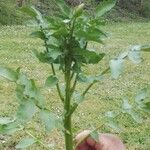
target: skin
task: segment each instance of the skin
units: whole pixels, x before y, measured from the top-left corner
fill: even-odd
[[[97,142],[89,136],[87,136],[91,133],[90,132],[89,130],[86,130],[77,135],[75,139],[77,143],[79,143],[75,150],[125,150],[125,147],[121,140],[116,136],[111,134],[101,134],[99,137],[99,141]]]

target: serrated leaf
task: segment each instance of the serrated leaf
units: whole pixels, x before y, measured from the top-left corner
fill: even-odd
[[[139,104],[141,104],[142,100],[143,100],[147,97],[148,93],[148,92],[147,88],[142,88],[144,89],[141,89],[137,95],[136,94],[135,101]]]
[[[18,73],[9,68],[4,67],[0,67],[0,76],[1,76],[11,81],[16,82],[18,79]]]
[[[100,17],[106,13],[107,12],[111,10],[115,5],[117,1],[115,0],[105,0],[99,4],[96,9],[96,16]]]
[[[27,137],[23,139],[14,147],[18,149],[23,149],[27,148],[32,145],[36,142],[35,139]]]
[[[0,117],[0,124],[3,125],[13,122],[15,121],[8,117]]]
[[[51,87],[55,86],[58,82],[58,81],[57,77],[56,77],[52,75],[50,76],[46,79],[45,86],[50,87]]]
[[[37,108],[33,101],[31,100],[29,100],[22,103],[22,105],[21,103],[17,112],[17,120],[22,123],[24,123],[30,120],[35,114],[37,110]]]
[[[57,127],[56,123],[57,125],[57,117],[52,113],[45,110],[42,110],[40,113],[40,117],[45,126],[45,127],[48,132],[50,132],[55,128]]]
[[[123,67],[123,59],[117,58],[119,59],[114,59],[110,61],[110,65],[111,73],[112,78],[117,79],[120,75],[122,73]]]
[[[94,130],[94,131],[90,133],[90,136],[97,142],[99,142],[99,135],[98,131]]]
[[[129,59],[134,63],[137,64],[141,63],[142,60],[140,50],[140,46],[137,45],[137,46],[132,47],[128,54]]]

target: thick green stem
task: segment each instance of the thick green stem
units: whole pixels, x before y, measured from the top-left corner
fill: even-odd
[[[74,75],[74,74],[75,73],[71,74],[71,70],[72,58],[69,56],[71,56],[70,51],[72,47],[72,38],[74,30],[75,24],[76,19],[73,19],[73,21],[72,25],[70,29],[70,33],[69,37],[68,42],[66,45],[67,52],[65,58],[65,80],[66,86],[65,93],[64,110],[65,111],[64,114],[64,120],[65,136],[65,142],[66,150],[73,150],[74,147],[73,142],[72,125],[72,119],[71,121],[72,114],[70,113],[71,109],[71,81]]]
[[[66,57],[65,66],[65,79],[66,85],[65,98],[64,109],[65,111],[64,116],[64,120],[65,136],[65,140],[66,150],[73,150],[73,140],[72,129],[71,116],[70,112],[71,106],[71,62],[69,57]]]

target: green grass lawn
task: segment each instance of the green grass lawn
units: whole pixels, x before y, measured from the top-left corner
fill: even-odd
[[[92,129],[92,126],[97,127],[102,126],[105,120],[103,116],[106,111],[119,110],[123,96],[128,96],[132,104],[136,92],[143,87],[147,87],[150,82],[150,53],[143,53],[144,61],[139,65],[134,65],[130,62],[126,62],[123,73],[118,80],[111,80],[110,75],[106,75],[101,83],[95,84],[88,94],[85,101],[80,105],[73,117],[74,127],[73,129],[75,134],[85,129]],[[21,26],[0,26],[0,66],[5,66],[13,68],[21,67],[22,72],[25,72],[30,78],[34,78],[38,86],[42,87],[46,78],[51,72],[50,66],[38,62],[32,52],[33,49],[44,50],[43,43],[39,40],[30,38],[29,35],[32,29]],[[92,73],[98,74],[99,73],[108,66],[108,61],[113,58],[121,52],[127,50],[131,45],[142,44],[146,44],[150,43],[150,23],[120,23],[116,24],[110,24],[105,27],[105,30],[108,31],[109,38],[105,40],[105,45],[98,45],[92,42],[89,46],[96,49],[99,52],[104,52],[108,54],[103,61],[95,66],[91,65],[85,68],[85,72],[89,74]],[[129,116],[125,115],[120,116],[117,120],[123,128],[122,132],[118,134],[124,142],[129,150],[150,150],[150,119],[146,115],[142,113],[143,120],[143,124],[136,124]],[[15,87],[13,83],[10,83],[0,77],[0,116],[12,116],[16,110],[17,104],[14,91]],[[33,134],[43,139],[47,143],[54,145],[56,147],[50,149],[60,150],[64,149],[63,138],[62,134],[56,130],[50,134],[46,134],[42,125],[36,116],[33,121],[26,125],[31,128]],[[54,87],[51,89],[42,90],[43,94],[45,95],[48,108],[59,115],[62,113],[62,106]],[[17,132],[17,134],[7,138],[8,140],[3,145],[0,139],[0,149],[5,150],[13,149],[14,145],[24,136],[25,132]],[[107,132],[116,133],[116,131],[103,127],[99,131],[102,132]],[[43,150],[44,148],[39,145],[34,145],[30,150]],[[83,90],[87,85],[78,85],[78,90]]]

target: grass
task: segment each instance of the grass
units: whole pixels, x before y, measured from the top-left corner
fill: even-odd
[[[131,103],[133,103],[133,98],[136,92],[143,87],[147,87],[150,82],[150,55],[143,53],[144,62],[139,65],[134,65],[128,61],[126,64],[125,69],[119,80],[111,80],[110,75],[107,75],[101,83],[95,85],[89,92],[84,103],[83,102],[73,116],[74,127],[73,129],[75,134],[85,129],[92,129],[92,126],[97,127],[103,125],[105,120],[103,116],[106,111],[117,110],[120,108],[122,97],[127,96],[129,97]],[[43,50],[42,42],[39,40],[30,38],[29,35],[32,29],[22,26],[2,26],[0,29],[0,66],[5,66],[13,68],[21,67],[21,70],[27,74],[30,78],[34,78],[38,86],[42,87],[47,76],[51,73],[50,66],[39,63],[32,53],[33,49]],[[102,51],[108,54],[102,62],[95,66],[91,65],[85,68],[85,70],[88,74],[91,73],[97,74],[107,67],[109,60],[132,45],[141,44],[146,44],[150,43],[150,23],[144,23],[126,23],[110,24],[105,27],[109,34],[109,38],[105,40],[105,45],[98,45],[92,42],[89,46],[92,48],[96,48],[98,52]],[[135,124],[131,118],[126,115],[120,116],[117,120],[124,129],[125,130],[117,135],[120,136],[129,150],[148,150],[150,146],[149,140],[150,136],[150,125],[149,127],[150,119],[145,114],[141,114],[144,120],[142,124]],[[14,84],[8,82],[0,77],[0,116],[12,116],[16,110],[17,104],[14,92],[15,87]],[[46,134],[43,127],[36,116],[33,121],[26,125],[31,128],[31,132],[35,135],[43,139],[47,143],[55,146],[52,149],[60,150],[64,149],[63,138],[62,134],[56,130],[51,134]],[[54,112],[60,115],[62,111],[62,106],[54,87],[53,89],[41,90],[46,97],[47,106]],[[26,134],[24,132],[18,133],[10,137],[6,137],[7,141],[2,144],[2,140],[0,140],[0,149],[5,150],[10,150],[14,149],[14,145]],[[44,148],[39,145],[35,145],[29,149],[32,150],[43,150]],[[115,131],[104,127],[99,132],[108,132],[115,133]],[[87,86],[85,85],[78,85],[78,89],[81,90]]]

